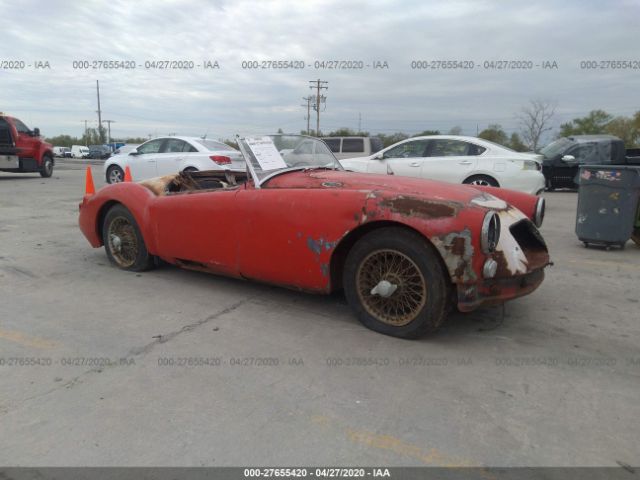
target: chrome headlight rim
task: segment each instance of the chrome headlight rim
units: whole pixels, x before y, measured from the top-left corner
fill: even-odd
[[[543,197],[539,197],[536,203],[535,211],[533,220],[534,224],[537,228],[540,228],[543,222],[546,208],[546,202]]]
[[[482,251],[486,254],[494,253],[500,240],[501,224],[499,215],[494,211],[490,211],[484,216],[480,238]]]

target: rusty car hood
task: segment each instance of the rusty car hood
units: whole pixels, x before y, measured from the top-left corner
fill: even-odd
[[[477,197],[485,195],[483,191],[472,186],[422,179],[391,175],[372,174],[329,170],[306,170],[285,173],[269,180],[264,188],[298,188],[318,189],[331,188],[345,190],[372,191],[384,191],[401,195],[417,196],[427,199],[441,201],[452,201],[467,204]]]

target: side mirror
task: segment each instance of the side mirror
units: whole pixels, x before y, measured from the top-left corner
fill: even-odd
[[[41,136],[40,135],[40,131],[38,127],[34,128],[32,132],[32,136],[37,137]]]
[[[564,162],[567,163],[576,163],[576,158],[572,155],[565,155],[560,159]]]
[[[384,154],[381,152],[377,152],[373,157],[374,158],[372,159],[381,160],[384,158]]]
[[[140,154],[140,152],[136,151],[138,150],[135,150],[135,149],[130,152],[129,151],[129,155],[136,156]]]

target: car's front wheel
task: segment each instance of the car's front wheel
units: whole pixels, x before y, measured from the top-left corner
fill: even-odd
[[[482,186],[486,186],[499,187],[499,183],[492,177],[485,175],[475,175],[468,178],[463,182],[465,184]]]
[[[367,327],[380,333],[403,338],[417,338],[438,329],[446,318],[449,308],[449,289],[448,276],[435,249],[419,234],[399,227],[388,227],[375,230],[362,237],[349,252],[343,274],[343,284],[347,300],[362,323]]]
[[[112,165],[107,169],[106,178],[107,183],[111,184],[114,183],[119,183],[123,181],[124,177],[124,173],[122,169],[117,165]]]
[[[135,271],[142,271],[150,269],[154,266],[154,258],[148,252],[142,235],[135,219],[129,210],[122,205],[119,204],[112,207],[105,216],[102,231],[103,241],[107,255],[111,263],[124,270]]]

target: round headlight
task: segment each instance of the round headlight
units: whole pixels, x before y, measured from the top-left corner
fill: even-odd
[[[542,225],[545,213],[545,198],[539,197],[536,203],[535,211],[533,221],[538,229]]]
[[[487,254],[492,253],[496,250],[500,237],[500,231],[501,227],[499,215],[495,211],[490,211],[485,215],[481,231],[481,247],[483,252]]]

